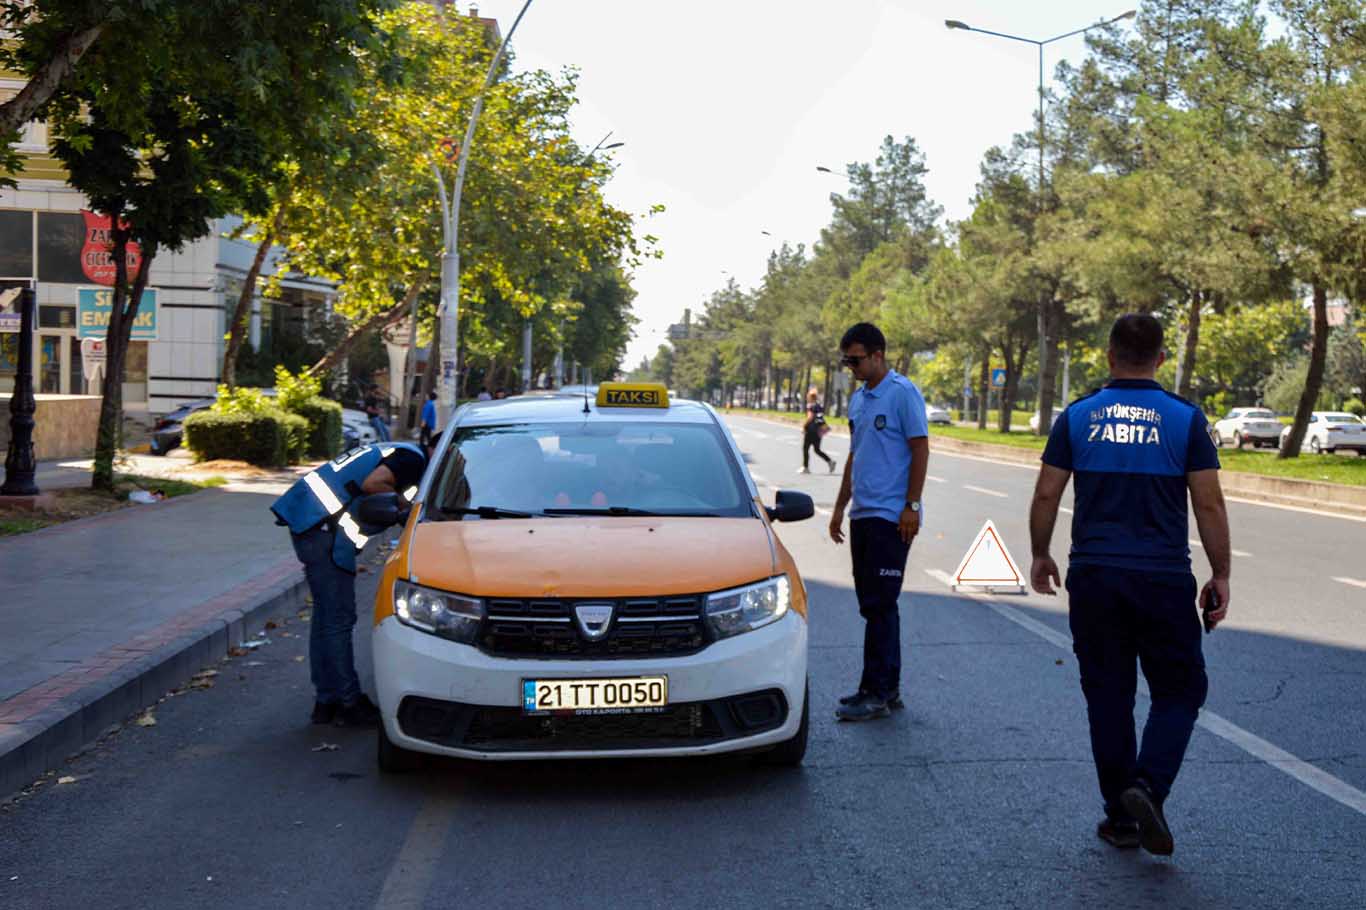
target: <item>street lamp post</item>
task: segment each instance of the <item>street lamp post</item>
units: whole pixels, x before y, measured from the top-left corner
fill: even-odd
[[[5,465],[5,480],[0,489],[0,495],[33,496],[40,492],[35,482],[36,465],[32,438],[36,406],[33,390],[33,370],[32,343],[36,310],[36,294],[30,287],[17,291],[17,300],[20,312],[20,323],[17,371],[10,406],[10,436]]]
[[[951,30],[965,30],[1035,45],[1038,53],[1038,165],[1038,197],[1039,209],[1042,214],[1044,203],[1045,168],[1045,123],[1044,46],[1077,35],[1099,27],[1135,17],[1137,10],[1129,10],[1113,18],[1043,40],[1035,39],[973,27],[959,20],[945,20],[945,26]],[[1040,378],[1044,375],[1047,355],[1046,345],[1047,309],[1047,298],[1041,298],[1038,315],[1039,347],[1038,351]],[[1040,432],[1047,432],[1047,427],[1043,426],[1042,408],[1040,407]],[[1039,405],[1043,402],[1044,389],[1041,381],[1039,393]]]
[[[495,80],[507,46],[533,0],[526,0],[491,62],[483,86],[476,97],[459,155],[453,190],[448,199],[444,177],[438,167],[433,166],[438,186],[443,216],[443,233],[444,247],[441,265],[441,292],[439,310],[441,360],[438,390],[439,425],[446,426],[455,408],[458,378],[458,337],[459,273],[458,236],[460,204],[470,150],[487,91]],[[429,363],[427,368],[432,369],[436,365]]]

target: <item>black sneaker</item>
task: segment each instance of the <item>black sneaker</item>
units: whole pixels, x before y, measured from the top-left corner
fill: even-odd
[[[887,707],[891,710],[902,710],[905,706],[900,694],[896,693],[886,700]],[[852,694],[841,697],[838,701],[840,705],[850,705],[862,698],[866,693],[860,690]]]
[[[837,465],[837,461],[832,458],[829,462],[829,473],[833,474],[836,470]]]
[[[1169,856],[1174,852],[1174,841],[1160,805],[1144,783],[1140,782],[1122,792],[1121,801],[1125,810],[1136,820],[1139,830],[1141,846],[1152,855]]]
[[[351,703],[340,706],[335,722],[337,726],[373,728],[377,726],[379,721],[379,711],[366,695],[362,693]]]
[[[340,706],[336,703],[329,703],[315,702],[311,716],[311,723],[317,725],[332,724]]]
[[[1120,821],[1112,819],[1107,816],[1097,826],[1096,832],[1098,837],[1115,847],[1123,849],[1137,848],[1140,844],[1140,834],[1138,824],[1132,820]]]
[[[862,721],[883,718],[890,716],[890,710],[887,702],[869,694],[865,694],[850,704],[841,705],[836,711],[836,718],[841,721]]]

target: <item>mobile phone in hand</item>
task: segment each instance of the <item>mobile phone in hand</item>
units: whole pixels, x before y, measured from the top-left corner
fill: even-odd
[[[1218,610],[1220,606],[1219,596],[1217,591],[1212,585],[1205,590],[1202,606],[1202,618],[1205,632],[1208,634],[1213,631],[1214,626],[1209,615]]]

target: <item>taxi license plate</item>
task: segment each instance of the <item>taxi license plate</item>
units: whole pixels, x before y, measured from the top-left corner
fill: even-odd
[[[522,680],[522,701],[524,714],[541,714],[569,712],[578,714],[607,713],[634,713],[654,711],[666,707],[668,702],[668,681],[666,676],[653,677],[576,679]]]

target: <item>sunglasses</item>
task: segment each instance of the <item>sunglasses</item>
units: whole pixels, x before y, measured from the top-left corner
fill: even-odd
[[[858,366],[863,359],[868,359],[872,355],[846,355],[841,358],[841,364],[846,367],[854,368]]]

